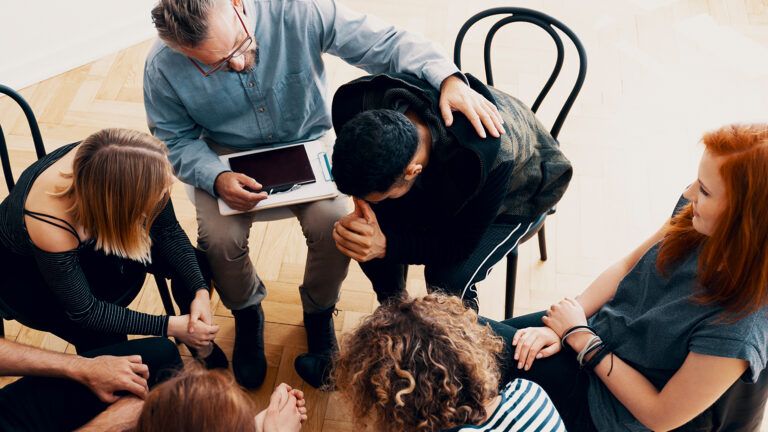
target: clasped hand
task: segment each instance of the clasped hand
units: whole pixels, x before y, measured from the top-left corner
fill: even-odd
[[[353,212],[343,217],[334,224],[333,237],[337,247],[342,253],[359,262],[366,262],[378,258],[383,258],[386,253],[386,238],[379,225],[375,214],[367,202],[358,198],[353,198],[355,208]]]
[[[560,339],[565,331],[575,326],[588,324],[583,308],[577,300],[566,298],[551,306],[542,319],[545,327],[535,327],[520,329],[514,335],[512,343],[515,348],[514,358],[519,369],[529,370],[535,360],[548,357],[562,350]]]
[[[209,348],[219,330],[219,326],[213,324],[213,318],[210,306],[210,298],[207,290],[201,289],[196,292],[194,300],[190,303],[190,314],[186,315],[170,317],[168,327],[168,336],[175,337],[179,339],[189,347],[199,350]]]
[[[298,432],[307,419],[307,411],[306,402],[303,392],[284,383],[276,387],[271,396],[269,406],[264,410],[257,414],[255,418],[257,432]]]

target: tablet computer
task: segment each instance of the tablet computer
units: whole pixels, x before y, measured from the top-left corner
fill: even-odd
[[[289,191],[298,186],[313,183],[316,179],[306,151],[303,144],[273,149],[265,151],[230,157],[229,162],[232,171],[245,174],[254,179],[262,185],[262,190],[270,194]]]
[[[324,141],[315,140],[296,144],[291,144],[220,155],[220,160],[233,171],[247,174],[263,185],[263,191],[268,192],[268,197],[261,201],[248,211],[258,211],[272,209],[279,210],[278,207],[287,206],[337,197],[338,193],[332,178],[330,163]],[[227,216],[244,212],[232,209],[220,197],[218,203],[220,214]]]

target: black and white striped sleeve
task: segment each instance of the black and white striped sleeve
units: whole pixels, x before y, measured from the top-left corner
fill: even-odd
[[[167,332],[168,316],[154,315],[138,312],[107,302],[98,299],[94,296],[81,266],[77,250],[55,253],[46,252],[36,248],[34,254],[37,265],[42,276],[48,286],[61,303],[70,319],[86,328],[103,332],[128,334],[165,336]]]

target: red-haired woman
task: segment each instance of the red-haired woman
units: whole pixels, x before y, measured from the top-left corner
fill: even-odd
[[[746,408],[742,403],[733,404],[730,413],[714,409],[716,401],[739,380],[766,382],[768,317],[768,125],[732,125],[704,135],[705,150],[698,169],[698,178],[687,188],[674,216],[657,232],[627,256],[603,272],[579,297],[554,304],[541,319],[546,327],[536,327],[531,315],[496,325],[497,331],[510,337],[515,348],[513,374],[536,381],[548,392],[570,430],[640,431],[645,430],[723,430],[726,423],[740,431],[758,429],[761,420],[733,413]],[[765,395],[746,403],[761,414]]]
[[[235,381],[234,377],[228,372],[206,370],[194,364],[177,376],[156,387],[148,396],[139,415],[134,432],[160,432],[173,431],[196,432],[299,432],[307,418],[307,408],[303,392],[284,383],[279,384],[273,391],[267,408],[255,414],[252,400]],[[109,415],[104,415],[102,420],[109,420]]]

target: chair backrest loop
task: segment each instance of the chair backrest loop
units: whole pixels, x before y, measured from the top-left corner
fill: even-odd
[[[586,76],[587,64],[586,52],[580,40],[571,29],[558,20],[546,14],[531,9],[512,7],[497,7],[480,12],[469,19],[461,28],[457,36],[454,46],[454,62],[461,70],[461,48],[466,34],[473,25],[484,18],[495,15],[507,15],[492,26],[486,36],[484,47],[484,63],[487,85],[494,85],[491,50],[494,37],[499,30],[506,25],[516,22],[526,22],[537,26],[545,30],[554,41],[557,51],[557,58],[553,70],[545,84],[531,107],[532,111],[536,112],[550,91],[560,74],[564,61],[565,51],[563,42],[557,30],[563,33],[570,39],[577,51],[579,58],[579,71],[575,82],[550,131],[551,135],[557,138],[564,122],[574,103],[583,85]]]
[[[25,115],[31,132],[36,153],[38,159],[42,158],[46,153],[44,145],[37,120],[30,106],[22,96],[14,90],[4,85],[0,84],[0,93],[7,95],[17,103]],[[13,189],[15,182],[12,174],[9,155],[4,133],[0,125],[0,156],[4,176],[9,192]]]

